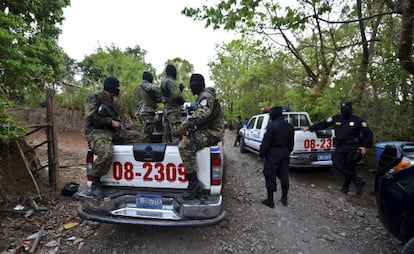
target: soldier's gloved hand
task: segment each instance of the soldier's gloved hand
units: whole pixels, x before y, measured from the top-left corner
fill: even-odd
[[[183,126],[180,126],[180,135],[182,136],[186,136],[187,134],[187,128]]]

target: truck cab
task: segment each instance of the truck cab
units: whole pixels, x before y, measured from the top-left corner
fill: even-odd
[[[294,148],[290,156],[290,168],[307,168],[328,167],[332,167],[332,153],[334,149],[333,139],[334,135],[334,131],[330,129],[313,132],[307,131],[303,131],[303,128],[311,126],[312,124],[309,114],[306,112],[293,112],[286,110],[283,112],[284,120],[293,125],[295,131],[294,142]],[[269,109],[264,109],[262,113],[251,117],[246,126],[241,129],[239,133],[240,137],[240,152],[243,153],[249,151],[258,155],[262,141],[266,132],[267,126],[270,120]]]

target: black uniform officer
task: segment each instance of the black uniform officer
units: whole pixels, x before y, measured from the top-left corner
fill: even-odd
[[[273,192],[276,192],[276,177],[278,177],[281,183],[282,193],[281,201],[284,206],[288,206],[288,201],[287,197],[289,186],[289,176],[288,178],[290,152],[292,152],[294,144],[294,130],[293,126],[284,120],[282,113],[282,107],[273,107],[270,112],[270,117],[272,121],[269,123],[260,148],[259,155],[260,159],[265,158],[263,173],[265,178],[267,193],[267,199],[263,200],[262,203],[269,207],[274,208]]]
[[[345,175],[345,180],[341,190],[342,193],[348,193],[350,183],[354,181],[356,188],[356,195],[362,195],[362,190],[365,184],[361,177],[357,176],[355,168],[357,163],[366,152],[366,148],[372,147],[373,141],[373,134],[366,122],[356,115],[352,114],[352,103],[349,101],[345,101],[340,104],[341,113],[329,118],[310,127],[309,128],[310,131],[325,129],[333,124],[335,132],[334,144],[336,148],[333,154],[333,165],[339,172]]]

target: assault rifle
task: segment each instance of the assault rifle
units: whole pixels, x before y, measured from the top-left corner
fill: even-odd
[[[188,127],[187,131],[188,131],[189,140],[190,140],[191,151],[193,155],[196,155],[197,149],[197,141],[196,137],[195,132],[197,128],[195,125],[191,127]]]
[[[123,132],[126,130],[130,129],[126,121],[119,116],[113,108],[108,106],[104,104],[101,104],[98,108],[98,115],[104,117],[110,117],[114,120],[120,122],[120,129],[118,133],[118,137],[121,138],[123,138]]]

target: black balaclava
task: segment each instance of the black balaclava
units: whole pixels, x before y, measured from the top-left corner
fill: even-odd
[[[119,90],[120,84],[119,82],[116,78],[112,77],[107,77],[104,82],[104,90],[109,92],[113,94],[114,96],[118,96],[120,92],[120,88]]]
[[[194,95],[198,95],[203,91],[205,87],[205,83],[204,78],[201,74],[192,74],[190,78],[190,88],[192,92]]]
[[[153,76],[150,72],[146,71],[144,71],[143,74],[143,80],[145,80],[151,83],[153,82]]]
[[[174,66],[170,64],[168,65],[167,65],[166,69],[165,73],[166,71],[167,76],[170,76],[174,78],[174,80],[176,80],[177,74],[177,72],[175,66]]]
[[[276,107],[272,107],[270,111],[270,117],[273,121],[274,120],[278,117],[279,117],[283,115],[282,112],[282,107],[280,106],[274,106]]]
[[[340,107],[341,111],[341,115],[342,115],[344,119],[348,119],[352,114],[352,103],[349,101],[342,101]]]

